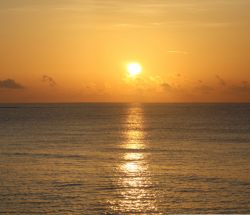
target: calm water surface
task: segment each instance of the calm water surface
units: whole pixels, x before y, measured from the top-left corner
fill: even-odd
[[[8,214],[142,214],[197,213],[250,213],[250,105],[245,104],[231,105],[219,105],[129,104],[85,104],[15,105],[0,105],[0,213]]]

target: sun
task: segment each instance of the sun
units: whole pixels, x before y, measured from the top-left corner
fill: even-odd
[[[127,67],[128,73],[129,76],[133,78],[140,74],[142,70],[142,68],[140,64],[138,63],[129,63]]]

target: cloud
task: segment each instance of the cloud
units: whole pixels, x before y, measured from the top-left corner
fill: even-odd
[[[218,75],[216,75],[216,77],[220,85],[225,86],[228,84],[223,80],[225,79],[223,79]]]
[[[185,55],[189,54],[189,53],[185,51],[175,50],[169,50],[168,53],[171,54],[181,54]]]
[[[234,92],[235,93],[250,93],[250,86],[249,82],[246,81],[242,81],[242,83],[238,85],[235,85],[231,87],[230,86],[230,90]]]
[[[20,84],[15,81],[16,80],[11,79],[8,79],[4,80],[0,80],[0,88],[11,89],[24,89],[24,87]]]
[[[212,87],[208,85],[203,83],[203,81],[199,80],[199,85],[194,88],[196,92],[197,91],[205,94],[207,94],[213,91],[215,89],[213,88]]]
[[[164,90],[165,91],[171,91],[172,89],[172,87],[167,83],[165,82],[161,84],[161,86]]]
[[[50,87],[55,87],[57,85],[53,78],[49,76],[45,75],[43,75],[42,80],[44,82],[48,83]]]
[[[156,23],[148,23],[140,24],[136,23],[138,24],[130,23],[120,23],[116,24],[112,24],[110,27],[110,29],[140,29],[138,28],[143,29],[156,28],[161,26],[160,24]]]
[[[91,82],[89,83],[85,85],[84,84],[84,89],[86,94],[99,95],[109,94],[112,89],[111,90],[111,86],[110,84],[106,82],[107,83],[103,83],[98,85],[98,84],[94,82]]]

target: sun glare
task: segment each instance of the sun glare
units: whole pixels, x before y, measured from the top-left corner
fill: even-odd
[[[128,64],[127,68],[129,76],[131,77],[135,77],[141,73],[142,69],[141,65],[138,63],[132,63]]]

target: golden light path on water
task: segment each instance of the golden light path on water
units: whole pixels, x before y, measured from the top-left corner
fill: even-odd
[[[147,147],[145,141],[145,135],[143,126],[144,122],[142,109],[139,104],[128,109],[128,112],[124,130],[124,133],[126,141],[120,145],[124,152],[121,163],[118,168],[119,176],[117,180],[117,184],[120,189],[119,194],[122,197],[118,200],[113,208],[114,211],[124,213],[142,213],[157,212],[156,201],[156,195],[151,189],[153,185],[151,178],[151,174],[149,170],[148,155],[145,151]]]

